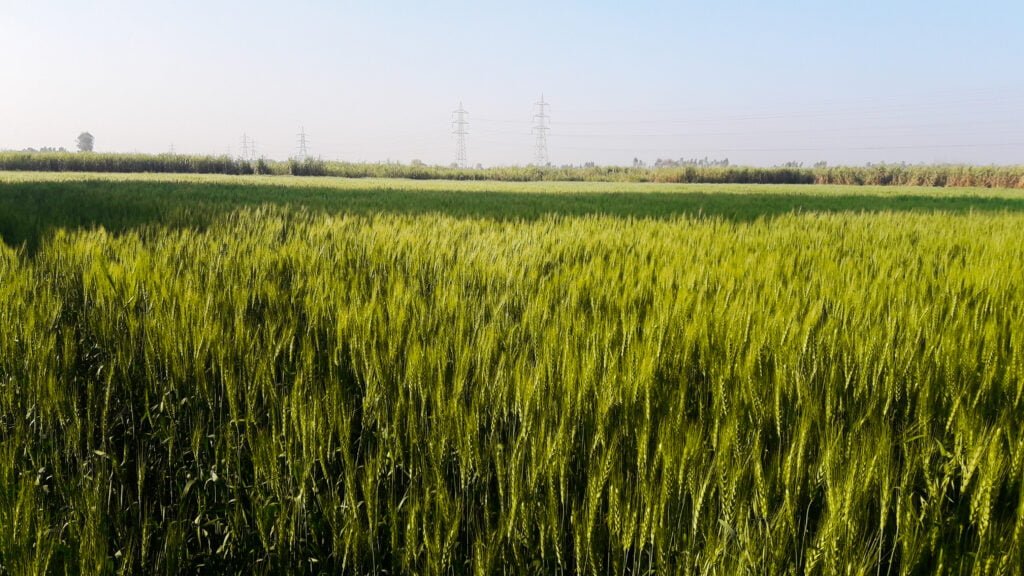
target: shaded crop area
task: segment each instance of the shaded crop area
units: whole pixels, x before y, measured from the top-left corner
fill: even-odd
[[[384,185],[375,190],[129,181],[0,184],[1,231],[9,244],[34,243],[33,249],[0,247],[0,573],[631,573],[908,574],[1015,573],[1024,562],[1024,219],[1013,195],[783,194],[758,189],[709,192],[440,190]]]
[[[12,246],[26,243],[32,250],[55,229],[103,227],[112,232],[159,226],[187,228],[205,227],[214,220],[241,207],[272,205],[298,207],[320,213],[369,215],[385,213],[407,215],[441,214],[457,217],[505,221],[534,220],[548,216],[583,216],[600,215],[646,219],[713,218],[744,222],[794,213],[877,212],[1024,213],[1024,195],[1014,190],[933,190],[905,187],[764,186],[571,183],[440,182],[298,178],[185,177],[181,179],[135,175],[116,177],[17,177],[7,174],[0,181],[0,238]]]

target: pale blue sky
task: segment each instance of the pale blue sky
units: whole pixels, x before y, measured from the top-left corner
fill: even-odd
[[[261,153],[279,159],[295,153],[298,128],[305,125],[313,153],[330,159],[450,162],[455,154],[450,115],[462,100],[469,111],[469,163],[524,164],[533,158],[532,105],[543,92],[551,105],[550,159],[553,163],[628,163],[634,158],[727,157],[734,163],[767,165],[787,161],[854,163],[886,161],[1000,163],[1024,163],[1024,1],[658,2],[313,2],[0,0],[0,149],[73,145],[78,131],[91,130],[101,151],[109,151],[239,153],[243,132],[253,136]]]

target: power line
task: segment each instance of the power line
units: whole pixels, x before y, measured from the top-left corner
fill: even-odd
[[[456,146],[455,165],[460,168],[466,167],[467,163],[466,141],[468,122],[466,118],[469,112],[464,109],[463,103],[460,101],[459,108],[453,112],[452,128],[452,132],[456,137]]]
[[[819,152],[842,151],[876,151],[909,150],[918,151],[942,149],[1014,148],[1019,147],[1024,148],[1024,141],[1012,141],[1008,142],[988,143],[915,144],[859,146],[824,146],[802,147],[724,147],[702,148],[702,152],[715,153],[763,153],[786,152]],[[559,146],[568,150],[587,151],[620,152],[626,153],[645,152],[649,153],[660,152],[663,148],[610,147],[594,146]]]
[[[534,116],[535,123],[533,128],[533,132],[535,136],[535,164],[541,166],[546,166],[549,162],[547,140],[547,133],[550,129],[548,124],[549,118],[545,110],[549,104],[545,102],[543,92],[540,101],[535,104],[538,111]]]
[[[795,111],[766,110],[720,115],[711,110],[689,109],[696,116],[689,118],[670,117],[660,118],[639,118],[604,120],[560,120],[559,126],[597,126],[654,124],[658,125],[679,124],[699,124],[746,121],[783,120],[802,118],[816,119],[836,116],[860,119],[896,115],[903,118],[912,113],[940,113],[952,107],[962,107],[967,105],[982,106],[991,110],[1000,106],[1008,108],[1007,113],[1018,110],[1023,98],[1018,94],[999,94],[987,97],[977,96],[943,100],[923,100],[914,102],[870,100],[851,104],[823,101],[812,105],[803,104]],[[478,117],[475,121],[487,124],[525,125],[533,122],[496,118]]]

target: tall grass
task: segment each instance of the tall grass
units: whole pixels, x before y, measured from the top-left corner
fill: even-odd
[[[808,168],[731,166],[646,168],[606,166],[582,167],[553,167],[519,166],[473,169],[391,163],[356,163],[325,161],[315,159],[279,161],[264,159],[256,161],[240,160],[225,156],[118,154],[100,154],[0,152],[0,171],[103,172],[124,173],[257,174],[362,178],[392,178],[527,182],[532,181],[581,181],[748,184],[828,184],[1024,188],[1024,166],[902,165],[880,165],[853,167]]]
[[[0,572],[515,573],[1012,573],[1024,564],[1024,257],[1020,216],[1009,214],[794,214],[749,222],[679,217],[661,220],[591,216],[544,216],[532,221],[423,215],[329,215],[265,206],[222,214],[203,230],[159,228],[113,235],[103,230],[54,233],[35,254],[0,248]]]

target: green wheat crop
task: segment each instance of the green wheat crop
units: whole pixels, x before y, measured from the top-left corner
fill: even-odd
[[[261,204],[228,210],[179,205],[172,218],[202,220],[201,227],[162,223],[169,205],[157,204],[143,227],[47,229],[33,250],[0,245],[0,573],[352,573],[1013,574],[1024,564],[1024,218],[1013,211],[802,211],[747,218],[700,214],[637,215],[545,210],[520,214],[462,213],[436,198],[424,210],[359,209],[353,213]]]

